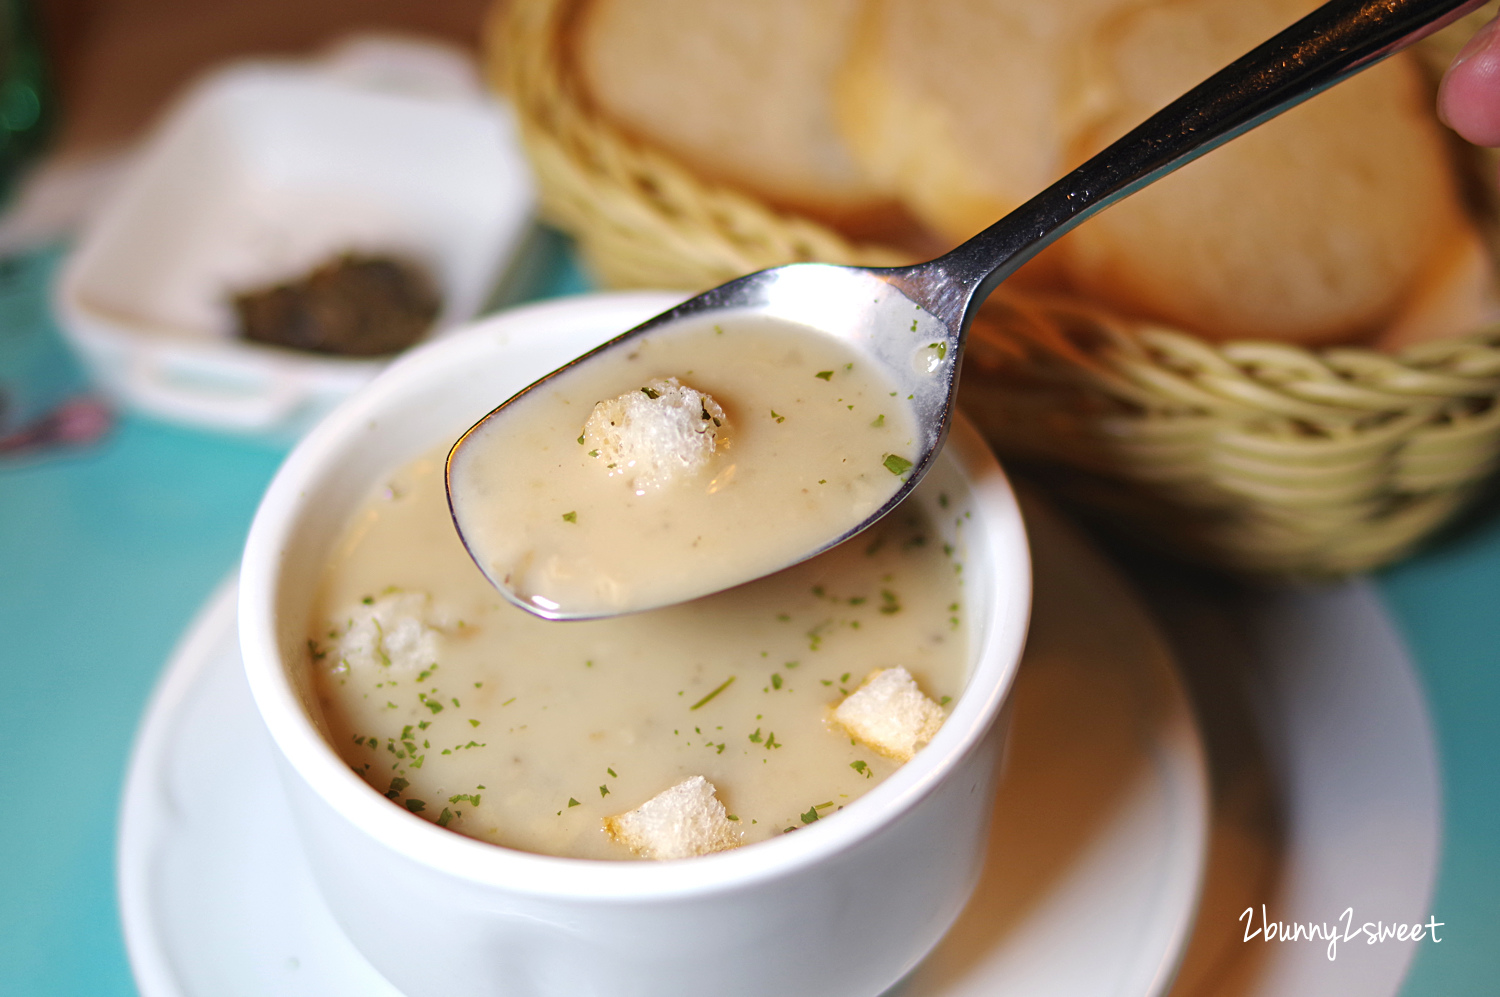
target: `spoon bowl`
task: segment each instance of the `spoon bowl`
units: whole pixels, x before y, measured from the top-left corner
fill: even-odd
[[[938,259],[910,267],[864,268],[800,262],[747,275],[706,292],[621,335],[523,390],[490,413],[453,446],[447,468],[450,504],[457,529],[476,562],[506,598],[530,612],[554,619],[588,618],[655,607],[663,602],[619,600],[577,608],[526,591],[477,544],[473,504],[453,501],[476,462],[473,442],[513,416],[521,400],[544,392],[581,370],[629,353],[650,337],[660,337],[683,325],[721,322],[732,331],[733,322],[753,315],[838,341],[884,377],[913,425],[907,450],[886,466],[899,480],[879,502],[851,505],[843,517],[829,520],[818,536],[788,551],[744,562],[742,571],[704,571],[687,562],[673,568],[690,580],[669,601],[680,601],[726,588],[812,556],[850,538],[893,509],[921,479],[944,442],[952,417],[966,333],[978,308],[996,286],[1052,242],[1089,217],[1231,139],[1366,68],[1482,5],[1483,0],[1333,0],[1209,78],[991,227]]]

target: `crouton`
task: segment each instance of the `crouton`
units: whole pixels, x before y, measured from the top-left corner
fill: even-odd
[[[656,795],[635,810],[605,818],[604,827],[609,835],[642,857],[653,859],[675,859],[692,857],[737,847],[741,836],[727,816],[723,804],[716,798],[714,786],[701,776],[694,776]]]
[[[711,396],[681,384],[675,377],[651,380],[639,389],[596,404],[583,428],[586,444],[609,475],[624,475],[632,488],[642,495],[648,489],[659,488],[675,478],[693,474],[704,468],[720,446],[719,437],[726,421],[723,410]]]
[[[857,740],[886,755],[904,762],[910,760],[918,748],[927,743],[938,731],[945,719],[942,708],[922,693],[912,676],[902,667],[872,671],[860,686],[832,711],[830,719]]]
[[[441,633],[430,624],[429,596],[425,593],[397,591],[366,599],[346,610],[335,624],[332,642],[323,660],[332,668],[360,671],[384,668],[400,672],[416,671],[433,665],[439,658]]]

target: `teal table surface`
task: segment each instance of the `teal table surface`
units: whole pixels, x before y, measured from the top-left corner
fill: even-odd
[[[86,449],[0,463],[0,675],[6,680],[0,715],[13,763],[6,778],[6,814],[0,821],[0,995],[106,996],[134,994],[116,910],[114,874],[116,819],[128,750],[149,693],[177,638],[216,583],[233,569],[257,502],[285,449],[125,416],[107,439]],[[1446,926],[1442,944],[1422,946],[1403,992],[1410,997],[1492,996],[1500,987],[1500,601],[1500,518],[1491,513],[1445,544],[1378,577],[1379,590],[1417,660],[1436,724],[1445,781],[1444,854],[1432,914]],[[539,297],[582,288],[579,274],[564,260],[540,269],[550,275],[522,296]]]

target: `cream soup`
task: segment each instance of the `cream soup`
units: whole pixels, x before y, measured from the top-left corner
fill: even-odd
[[[328,565],[320,589],[309,646],[326,735],[347,763],[393,803],[465,835],[532,852],[601,859],[632,857],[603,831],[604,818],[628,811],[687,777],[702,775],[715,786],[745,844],[827,817],[885,778],[898,765],[842,734],[828,722],[827,713],[873,669],[903,665],[945,713],[964,685],[968,629],[961,609],[963,509],[926,483],[901,507],[855,539],[782,572],[694,602],[611,619],[561,623],[542,620],[504,601],[477,571],[452,528],[445,501],[441,451],[399,470],[357,510]]]
[[[634,339],[631,348],[563,372],[512,403],[503,416],[483,422],[453,451],[448,480],[454,518],[475,560],[496,585],[546,615],[599,616],[679,602],[775,571],[838,539],[885,505],[899,489],[914,457],[916,427],[905,398],[847,344],[781,320],[740,316],[728,326],[684,322]],[[708,396],[701,405],[701,426],[718,435],[717,445],[701,466],[664,482],[635,473],[595,440],[590,417],[598,403],[643,392],[655,400],[667,380]]]

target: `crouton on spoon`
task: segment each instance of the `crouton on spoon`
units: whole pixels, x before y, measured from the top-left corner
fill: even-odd
[[[617,337],[525,389],[491,412],[455,444],[446,463],[449,500],[456,527],[481,570],[508,599],[530,612],[553,619],[591,618],[651,608],[723,590],[812,556],[858,533],[900,502],[926,472],[949,430],[967,327],[989,293],[1036,253],[1093,214],[1481,5],[1481,0],[1333,0],[1217,73],[988,229],[941,258],[911,267],[861,268],[804,262],[751,274],[706,292]]]

